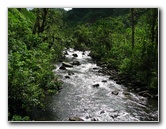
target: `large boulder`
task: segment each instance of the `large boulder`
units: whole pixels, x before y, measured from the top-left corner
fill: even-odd
[[[72,65],[80,65],[82,64],[78,61],[73,61]]]
[[[74,117],[70,117],[69,120],[70,121],[85,121],[79,117],[75,116]]]
[[[73,67],[73,65],[69,63],[65,62],[62,62],[62,66],[67,67]]]

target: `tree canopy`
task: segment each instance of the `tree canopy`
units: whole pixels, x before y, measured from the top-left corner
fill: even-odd
[[[8,86],[9,120],[31,120],[34,118],[28,114],[34,109],[44,109],[44,101],[46,94],[56,93],[61,87],[61,83],[56,75],[51,71],[55,68],[54,64],[58,62],[62,57],[62,52],[65,47],[67,48],[72,47],[81,50],[90,50],[92,58],[98,62],[106,64],[108,69],[116,69],[120,75],[125,75],[132,82],[140,81],[140,87],[145,87],[154,93],[158,93],[158,48],[159,44],[158,39],[158,8],[79,8],[74,8],[70,11],[66,11],[61,8],[33,8],[32,10],[28,10],[25,8],[9,8],[8,11]]]

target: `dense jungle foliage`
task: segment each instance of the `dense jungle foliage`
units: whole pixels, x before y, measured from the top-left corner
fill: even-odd
[[[46,95],[57,92],[61,87],[61,83],[56,75],[51,71],[55,68],[54,64],[60,60],[62,56],[62,50],[65,48],[71,47],[82,50],[91,50],[91,56],[98,62],[106,64],[108,69],[116,69],[120,75],[126,75],[128,80],[137,81],[141,82],[141,87],[143,86],[156,93],[158,92],[158,9],[154,8],[109,8],[101,9],[103,8],[75,8],[69,11],[65,11],[64,9],[42,8],[35,8],[31,10],[27,10],[26,8],[9,8],[8,11],[8,109],[9,120],[33,120],[33,116],[29,114],[35,109],[45,109],[44,100]]]

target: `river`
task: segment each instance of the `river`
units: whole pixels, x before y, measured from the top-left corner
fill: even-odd
[[[95,64],[89,55],[90,51],[84,51],[86,52],[78,51],[72,49],[68,49],[64,61],[70,63],[74,61],[79,61],[81,65],[73,65],[73,67],[66,67],[66,70],[59,69],[63,63],[56,64],[56,69],[52,71],[54,71],[59,77],[63,82],[63,87],[60,93],[52,96],[48,99],[50,100],[47,107],[50,112],[51,117],[47,116],[44,120],[59,121],[68,121],[69,118],[75,116],[87,121],[114,122],[116,121],[119,122],[153,121],[158,121],[158,102],[155,100],[150,100],[145,97],[140,96],[136,93],[129,91],[125,86],[117,84],[114,80],[109,79],[109,75],[105,75],[98,70],[103,69]],[[77,57],[74,57],[73,54],[77,54]]]

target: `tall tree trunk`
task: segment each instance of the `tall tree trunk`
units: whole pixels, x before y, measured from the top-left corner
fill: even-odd
[[[46,22],[48,11],[48,9],[46,8],[41,9],[37,8],[36,11],[36,21],[33,29],[33,33],[34,35],[37,31],[38,34],[43,32],[45,30]]]
[[[40,25],[40,20],[39,22],[40,16],[39,17],[40,13],[39,15],[40,12],[38,8],[36,10],[36,19],[35,24],[33,30],[33,34],[36,34],[36,31],[39,35]]]
[[[37,24],[38,34],[40,33],[40,11],[41,10],[37,9],[37,19],[36,20]]]
[[[152,21],[151,34],[151,40],[155,47],[158,45],[158,24],[157,26],[158,22],[157,19],[158,21],[158,12],[156,8],[155,7],[152,11]]]
[[[132,51],[134,48],[134,31],[135,27],[134,22],[135,22],[134,17],[134,8],[131,8],[131,25],[132,29],[131,27],[132,31]]]
[[[48,8],[43,8],[43,13],[42,20],[42,24],[40,29],[40,33],[42,33],[44,30],[46,21],[46,17],[48,12]]]
[[[158,9],[154,8],[152,11],[152,19],[153,17],[152,21],[151,36],[151,40],[154,46],[154,52],[155,50],[154,55],[154,60],[158,59]],[[156,66],[158,66],[158,62],[157,60],[154,64],[154,68]]]

